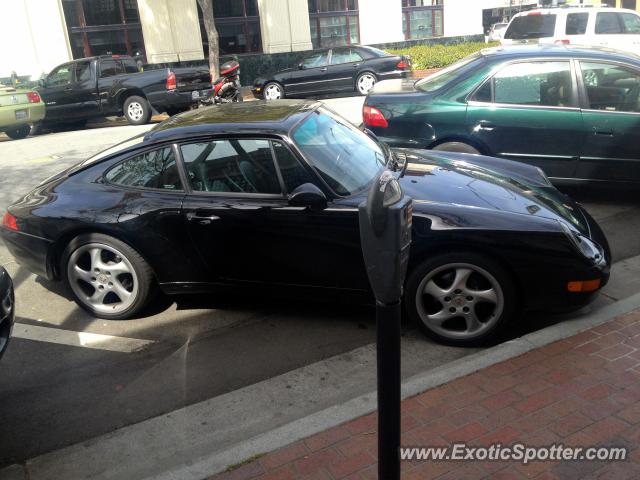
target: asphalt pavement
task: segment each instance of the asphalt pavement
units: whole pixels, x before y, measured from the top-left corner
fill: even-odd
[[[147,317],[126,321],[108,321],[92,318],[74,304],[61,285],[35,277],[15,263],[4,246],[0,244],[0,263],[6,265],[16,284],[17,335],[0,365],[0,465],[15,463],[204,400],[217,397],[341,354],[344,384],[336,387],[338,396],[348,398],[359,390],[370,391],[374,377],[354,377],[363,370],[358,356],[350,352],[370,347],[375,335],[373,311],[366,307],[329,303],[260,299],[240,295],[236,298],[195,297],[160,301]],[[45,178],[101,150],[151,127],[109,126],[78,131],[48,134],[17,141],[0,141],[0,211]],[[595,216],[610,240],[615,261],[624,268],[622,278],[638,278],[637,262],[630,261],[640,253],[637,236],[640,226],[640,199],[634,191],[583,189],[569,191]],[[415,329],[406,325],[403,341],[403,376],[448,364],[477,350],[439,346],[423,338]],[[358,124],[362,97],[326,100],[332,107]],[[597,306],[638,291],[633,280],[620,283],[613,282],[597,302]],[[542,322],[524,318],[510,333],[514,337],[562,319],[553,316]],[[354,381],[348,381],[351,364]]]

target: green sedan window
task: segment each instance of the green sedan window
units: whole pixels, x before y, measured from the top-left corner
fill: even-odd
[[[566,61],[548,61],[546,62],[525,62],[508,65],[496,74],[479,89],[474,96],[474,100],[494,103],[540,106],[565,107],[574,107],[573,84],[570,63]]]
[[[611,64],[590,62],[580,62],[583,79],[588,98],[589,108],[595,110],[634,112],[640,112],[640,74],[621,66]]]
[[[471,55],[434,74],[417,81],[414,85],[416,88],[424,92],[433,92],[442,88],[451,82],[466,71],[466,67],[475,63],[484,61],[480,53]]]

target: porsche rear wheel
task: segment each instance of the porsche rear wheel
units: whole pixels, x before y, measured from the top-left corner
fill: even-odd
[[[115,238],[101,234],[85,234],[77,237],[71,242],[63,254],[62,269],[65,275],[66,282],[76,301],[80,306],[96,317],[108,319],[128,319],[146,306],[153,287],[153,276],[151,268],[138,252],[128,245]]]

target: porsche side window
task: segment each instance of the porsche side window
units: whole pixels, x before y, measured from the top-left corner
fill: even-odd
[[[313,183],[313,179],[310,175],[298,161],[288,148],[281,143],[274,140],[273,144],[275,155],[288,193],[294,190],[299,186],[305,183]]]
[[[109,170],[105,175],[105,180],[109,183],[122,186],[131,187],[138,187],[162,190],[182,191],[183,189],[176,164],[175,157],[171,148],[167,147],[141,154],[125,160]]]
[[[269,142],[268,140],[251,140],[232,139],[188,144],[181,146],[185,166],[191,187],[194,191],[211,192],[225,192],[267,194],[282,194],[281,187],[277,176]]]

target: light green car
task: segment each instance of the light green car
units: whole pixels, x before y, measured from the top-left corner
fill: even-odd
[[[30,133],[32,125],[42,120],[45,115],[45,105],[38,93],[34,91],[6,86],[0,84],[0,132],[5,132],[11,139],[19,139],[24,138]]]

